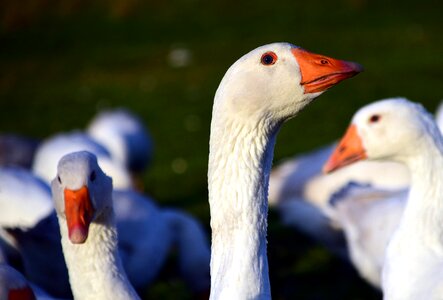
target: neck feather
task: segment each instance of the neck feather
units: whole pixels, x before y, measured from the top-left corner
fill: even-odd
[[[270,299],[270,289],[266,248],[267,216],[268,207],[267,198],[269,175],[272,162],[276,133],[279,126],[271,123],[266,120],[251,122],[253,118],[241,119],[224,119],[212,117],[208,178],[212,236],[211,281],[211,299]]]
[[[404,158],[403,162],[407,165],[411,172],[411,186],[407,205],[402,219],[401,226],[409,228],[415,232],[414,236],[428,240],[428,244],[443,245],[443,225],[441,221],[443,218],[443,139],[438,131],[432,130],[429,134],[423,135],[421,140],[417,143],[419,146],[415,148],[414,154]]]
[[[101,215],[103,216],[90,224],[88,237],[85,243],[81,244],[72,244],[68,237],[68,232],[65,219],[59,218],[62,240],[62,245],[65,258],[68,269],[72,291],[75,299],[139,299],[135,291],[132,287],[128,280],[120,259],[117,246],[117,235],[112,208]]]

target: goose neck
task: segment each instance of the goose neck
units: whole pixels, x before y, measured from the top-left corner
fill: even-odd
[[[245,119],[226,118],[222,120],[212,118],[208,177],[209,187],[209,200],[211,216],[212,240],[211,279],[211,299],[226,299],[231,296],[235,299],[270,299],[270,289],[266,248],[267,216],[268,209],[267,196],[270,170],[272,162],[276,134],[279,126],[265,119],[252,123],[251,118]]]
[[[61,226],[62,245],[65,258],[69,273],[71,286],[75,299],[139,299],[128,280],[122,265],[118,251],[117,242],[118,240],[112,208],[101,214],[103,215],[90,224],[88,237],[85,243],[81,244],[74,244],[69,240],[67,226]],[[59,217],[59,224],[66,224],[66,220]]]
[[[407,204],[401,224],[406,227],[409,227],[416,231],[416,236],[428,239],[431,243],[442,244],[443,230],[443,225],[440,223],[443,218],[443,146],[442,139],[439,132],[437,136],[431,135],[422,138],[416,149],[415,155],[405,158],[404,161],[411,171],[411,185]]]

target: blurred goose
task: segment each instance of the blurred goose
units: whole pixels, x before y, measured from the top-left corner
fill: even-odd
[[[404,164],[409,168],[411,175],[411,184],[406,205],[399,225],[392,237],[387,248],[383,267],[382,286],[385,299],[440,299],[443,292],[443,258],[442,223],[443,217],[441,207],[443,192],[443,138],[433,118],[421,105],[400,98],[377,102],[364,107],[355,114],[345,135],[328,161],[325,165],[324,170],[330,172],[359,160],[366,159],[379,159],[397,161]]]
[[[71,296],[66,267],[62,255],[57,221],[55,217],[49,186],[27,170],[12,168],[0,168],[0,236],[3,242],[2,246],[6,251],[7,260],[12,262],[18,260],[22,262],[24,272],[28,279],[44,289],[51,294],[58,297],[67,297]]]
[[[133,187],[131,176],[124,166],[112,159],[108,150],[103,146],[95,141],[89,136],[78,131],[56,135],[47,139],[41,143],[36,152],[32,168],[33,172],[49,183],[54,177],[57,171],[57,162],[66,154],[77,151],[88,151],[95,154],[97,156],[100,167],[113,178],[114,187],[124,189]]]
[[[142,121],[136,115],[125,109],[116,109],[101,112],[92,120],[87,129],[89,136],[102,145],[110,152],[112,159],[118,162],[132,172],[138,173],[144,171],[152,157],[153,145],[152,140]]]
[[[112,197],[112,179],[104,174],[97,162],[96,156],[86,151],[82,151],[66,155],[59,161],[57,176],[52,182],[52,192],[60,227],[63,251],[68,269],[72,291],[75,299],[140,299],[129,282],[121,262],[117,247],[118,239],[114,217]]]
[[[217,90],[214,101],[211,128],[208,179],[212,234],[211,275],[211,292],[210,299],[271,299],[266,248],[267,216],[267,195],[269,176],[277,132],[284,121],[292,117],[306,105],[324,91],[345,79],[354,76],[362,70],[357,64],[341,61],[312,53],[287,43],[275,43],[260,47],[246,54],[231,66],[223,78]]]

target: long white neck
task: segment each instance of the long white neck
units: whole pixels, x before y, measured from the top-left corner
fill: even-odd
[[[117,246],[117,234],[112,209],[108,209],[100,218],[92,223],[89,228],[89,234],[85,243],[81,244],[75,244],[71,243],[68,237],[68,232],[65,219],[59,218],[60,227],[62,239],[62,245],[66,263],[68,268],[72,292],[76,300],[93,299],[97,300],[112,299],[139,299],[135,291],[128,280],[120,259]]]
[[[408,232],[413,232],[414,236],[421,239],[428,245],[434,245],[439,247],[439,251],[443,251],[443,222],[442,224],[443,215],[443,140],[439,132],[435,126],[431,126],[428,130],[430,134],[423,134],[414,151],[414,155],[407,156],[402,159],[411,171],[411,186],[407,205],[401,223],[400,228],[407,228]]]
[[[208,180],[212,235],[211,274],[211,299],[271,299],[266,248],[267,218],[268,207],[267,198],[269,176],[278,124],[273,124],[265,119],[255,118],[251,115],[246,118],[239,118],[226,116],[214,109],[211,129]]]

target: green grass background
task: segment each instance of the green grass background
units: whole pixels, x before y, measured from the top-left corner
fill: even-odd
[[[144,176],[145,190],[162,204],[181,207],[197,216],[209,228],[206,176],[210,117],[213,95],[225,71],[241,55],[260,45],[277,41],[287,41],[315,52],[338,58],[357,61],[365,66],[365,72],[325,93],[282,129],[275,150],[275,161],[328,143],[341,135],[355,110],[365,104],[385,97],[404,96],[424,104],[432,112],[442,98],[441,85],[443,78],[442,2],[427,0],[384,1],[380,0],[298,1],[209,1],[191,0],[169,1],[98,1],[92,4],[81,0],[52,1],[48,0],[5,0],[0,5],[0,131],[18,133],[42,139],[54,133],[84,127],[97,110],[108,107],[127,107],[141,116],[152,134],[155,144],[154,161]],[[380,295],[360,280],[353,270],[302,235],[281,226],[275,213],[270,212],[269,250],[273,299],[381,299]],[[146,299],[189,299],[193,297],[176,275],[172,259],[158,281],[146,291]],[[175,48],[187,48],[193,57],[187,67],[175,68],[168,63],[168,54]],[[186,168],[183,173],[174,172],[173,164],[185,163]]]

